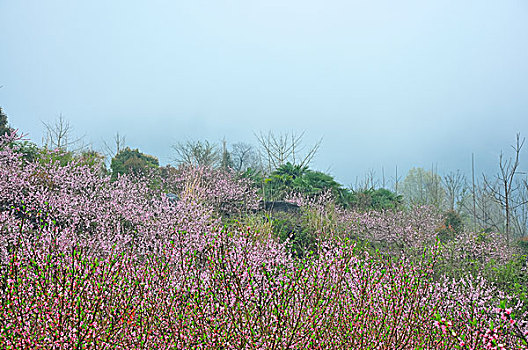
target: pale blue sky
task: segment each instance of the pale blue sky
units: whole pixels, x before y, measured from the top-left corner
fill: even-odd
[[[379,176],[383,165],[388,178],[397,164],[402,173],[414,166],[430,167],[435,162],[440,172],[470,169],[471,152],[475,153],[478,171],[493,172],[500,149],[508,150],[518,131],[528,137],[528,0],[474,1],[396,1],[230,0],[140,1],[0,0],[0,103],[12,124],[40,143],[42,135],[41,121],[53,121],[61,112],[96,149],[118,131],[126,136],[128,145],[159,157],[163,165],[174,156],[169,145],[189,139],[199,139],[255,142],[254,131],[306,131],[307,143],[323,137],[323,145],[312,167],[330,172],[347,186],[372,168]]]

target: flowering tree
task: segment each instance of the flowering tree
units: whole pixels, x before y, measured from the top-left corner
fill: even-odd
[[[526,348],[528,331],[521,303],[479,277],[436,279],[435,266],[444,250],[433,239],[438,217],[426,207],[407,213],[364,214],[331,207],[330,197],[299,199],[313,212],[312,227],[322,230],[317,257],[293,258],[285,245],[270,237],[258,239],[253,228],[241,224],[228,227],[221,224],[220,215],[240,213],[244,206],[252,207],[258,200],[250,184],[229,172],[200,168],[180,168],[163,178],[153,173],[149,175],[154,186],[142,176],[122,175],[113,182],[88,165],[73,161],[63,166],[54,161],[26,163],[11,146],[18,136],[13,134],[0,140],[0,344],[2,348],[60,348],[253,349],[364,349],[368,348],[437,349]],[[338,235],[341,226],[355,223],[351,230],[366,237],[422,249],[422,259],[411,258],[405,249],[395,258],[381,252],[369,252],[345,235]],[[180,201],[169,202],[163,192],[169,189],[180,194]]]

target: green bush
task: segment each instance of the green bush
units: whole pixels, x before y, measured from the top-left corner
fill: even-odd
[[[349,206],[359,210],[391,210],[399,208],[403,202],[402,196],[383,188],[378,189],[369,189],[350,192],[347,196],[342,196],[345,200],[345,206]]]
[[[443,214],[443,220],[442,225],[437,231],[438,237],[441,242],[446,242],[454,239],[456,235],[462,233],[464,230],[464,225],[461,216],[457,212],[453,211],[448,211]]]
[[[117,179],[118,174],[139,173],[143,172],[149,169],[154,169],[159,167],[159,162],[157,158],[153,156],[142,153],[137,149],[130,149],[128,147],[118,153],[111,161],[112,179],[113,180]]]
[[[487,274],[486,278],[500,290],[514,297],[514,301],[522,301],[524,305],[521,313],[528,311],[528,290],[527,255],[517,255],[511,260],[504,264],[500,265],[494,262],[490,262],[484,270]]]
[[[268,217],[271,222],[273,235],[282,243],[288,241],[287,246],[293,256],[298,258],[302,258],[311,255],[317,254],[317,243],[315,233],[303,224],[302,216],[283,213],[274,213],[272,217]]]

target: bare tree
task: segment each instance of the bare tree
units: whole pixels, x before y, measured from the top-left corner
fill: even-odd
[[[425,195],[426,193],[426,201],[438,208],[443,208],[444,204],[445,197],[446,195],[445,190],[442,186],[442,178],[438,174],[437,167],[431,164],[431,173],[430,171],[431,176],[426,178],[425,184],[426,190]]]
[[[374,169],[370,169],[365,173],[364,178],[364,180],[361,188],[358,189],[362,190],[366,190],[373,189],[377,188],[379,184],[377,178],[376,173]]]
[[[468,227],[472,227],[475,233],[478,229],[492,230],[499,232],[504,232],[505,222],[505,218],[504,211],[501,205],[496,199],[492,191],[485,185],[473,177],[472,178],[472,183],[466,185],[462,192],[468,193],[461,198],[459,209],[463,217],[468,218]]]
[[[281,134],[275,134],[270,131],[266,134],[255,134],[262,150],[262,155],[267,163],[269,173],[288,162],[303,167],[308,166],[320,147],[322,139],[317,142],[304,153],[305,145],[303,145],[302,140],[304,136],[304,131],[300,134],[295,134],[294,132]]]
[[[257,170],[261,170],[262,167],[261,162],[259,155],[251,144],[241,142],[237,142],[231,146],[231,158],[233,165],[234,170],[241,172],[246,170],[250,168]]]
[[[112,140],[113,144],[109,145],[106,141],[103,141],[103,153],[105,157],[105,163],[109,166],[112,159],[114,157],[122,151],[125,147],[126,142],[126,138],[124,135],[120,135],[117,131]]]
[[[516,134],[516,144],[512,146],[514,153],[514,157],[505,160],[502,152],[500,153],[499,160],[499,171],[496,176],[495,181],[491,182],[484,174],[484,185],[492,193],[494,197],[504,210],[505,218],[505,233],[507,242],[509,245],[510,239],[510,233],[512,212],[518,206],[527,203],[514,203],[513,198],[519,187],[514,181],[515,177],[518,173],[519,159],[520,153],[526,139],[520,139],[520,134]]]
[[[398,174],[398,167],[396,164],[395,169],[395,175],[393,180],[394,182],[394,191],[398,196],[398,191],[399,183],[400,183],[402,178]]]
[[[172,148],[176,154],[175,161],[179,164],[186,164],[198,166],[207,166],[214,167],[218,166],[222,159],[222,155],[215,144],[211,144],[206,139],[204,142],[198,141],[188,141],[184,143],[178,143],[172,146]]]
[[[519,190],[517,198],[517,203],[519,204],[514,212],[515,222],[517,231],[521,237],[527,236],[528,222],[528,177],[526,176],[520,181]]]
[[[442,180],[446,193],[446,199],[448,204],[449,210],[454,211],[456,207],[458,212],[459,211],[458,207],[464,197],[465,193],[466,185],[466,180],[464,174],[461,173],[459,169],[455,172],[450,172],[443,177]]]
[[[84,136],[77,138],[73,136],[73,128],[68,120],[67,121],[61,113],[57,120],[53,124],[44,122],[42,122],[46,130],[46,134],[43,143],[45,147],[59,150],[76,152],[83,150],[86,146],[82,142]]]
[[[354,184],[349,185],[349,189],[355,192],[361,192],[375,189],[379,187],[379,180],[376,175],[376,171],[374,169],[370,168],[363,176],[362,178],[356,176]]]
[[[124,135],[120,135],[117,131],[113,138],[113,145],[111,146],[105,141],[103,141],[104,152],[107,157],[111,158],[118,154],[119,152],[125,148],[126,141],[126,137]]]
[[[476,231],[477,220],[476,219],[476,189],[475,178],[474,155],[472,152],[472,193],[473,209],[472,214],[473,212],[473,217],[474,231]]]
[[[491,229],[498,231],[504,231],[504,226],[505,218],[502,206],[496,199],[493,192],[485,186],[477,186],[476,195],[476,215],[477,225],[482,228]]]

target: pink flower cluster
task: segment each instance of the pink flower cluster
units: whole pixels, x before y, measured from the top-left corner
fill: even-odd
[[[167,175],[164,182],[165,188],[170,191],[177,193],[183,198],[191,198],[195,200],[207,202],[215,208],[215,210],[225,214],[239,214],[244,213],[249,210],[257,210],[260,199],[256,192],[257,192],[250,179],[244,178],[240,178],[232,169],[214,169],[209,167],[181,166],[178,169],[168,168]]]

